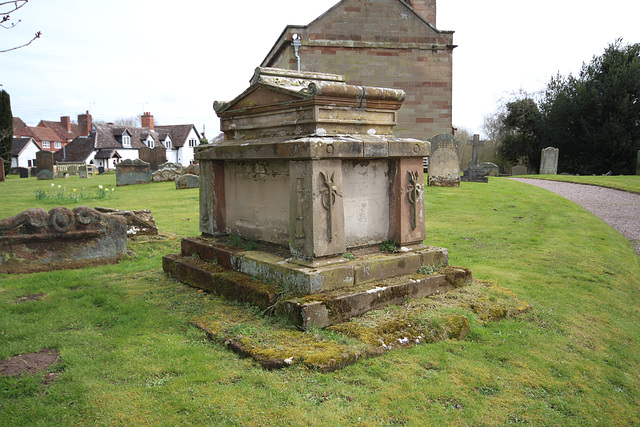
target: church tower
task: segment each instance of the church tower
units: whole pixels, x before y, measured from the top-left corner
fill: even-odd
[[[436,21],[436,0],[405,0],[407,4],[408,4],[419,14],[428,22],[433,26],[437,28]]]

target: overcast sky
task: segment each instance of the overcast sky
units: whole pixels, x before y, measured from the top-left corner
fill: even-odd
[[[73,120],[88,109],[95,119],[108,121],[136,116],[144,111],[152,112],[159,124],[193,123],[211,138],[218,134],[219,122],[212,108],[213,100],[230,100],[247,88],[249,79],[287,24],[306,25],[338,1],[334,0],[294,1],[274,0],[268,1],[248,0],[242,1],[196,0],[177,2],[165,0],[32,0],[12,16],[12,21],[22,21],[15,29],[0,31],[0,50],[24,43],[37,31],[42,31],[42,38],[25,48],[0,55],[0,85],[11,94],[13,114],[34,127],[40,120],[59,120],[60,116],[69,115]],[[640,2],[636,0],[546,0],[528,1],[506,0],[439,0],[437,28],[455,31],[453,124],[479,134],[484,116],[493,112],[501,98],[516,90],[539,91],[555,73],[577,74],[583,62],[588,62],[619,37],[629,44],[640,42]]]

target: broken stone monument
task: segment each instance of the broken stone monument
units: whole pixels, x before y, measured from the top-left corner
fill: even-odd
[[[82,267],[116,262],[126,256],[126,221],[122,218],[102,214],[94,209],[80,205],[72,210],[64,207],[55,207],[48,212],[40,208],[29,209],[15,216],[0,221],[0,273],[25,273]]]
[[[431,155],[429,158],[428,178],[430,186],[451,187],[460,187],[460,142],[450,134],[440,134],[429,140],[431,144]]]
[[[182,175],[183,171],[182,169],[182,165],[175,163],[168,162],[160,165],[158,170],[152,174],[152,182],[164,182],[175,181],[176,177]]]
[[[557,169],[559,153],[559,149],[554,147],[547,147],[541,151],[541,158],[540,169],[539,174],[557,174]]]
[[[139,159],[132,160],[128,159],[116,164],[116,185],[121,186],[141,184],[149,183],[151,179],[150,164]]]
[[[402,90],[348,85],[340,75],[265,68],[257,68],[247,90],[230,102],[213,104],[226,139],[217,145],[207,144],[196,147],[195,156],[200,164],[200,236],[183,239],[180,253],[163,257],[163,270],[184,282],[242,301],[250,301],[265,309],[275,305],[280,295],[308,295],[280,303],[279,308],[301,327],[323,327],[412,296],[424,296],[449,289],[461,281],[470,280],[470,271],[455,268],[449,274],[415,275],[422,266],[447,266],[448,250],[424,245],[425,223],[422,158],[430,155],[430,142],[393,136],[392,130],[405,95]]]
[[[115,209],[103,207],[94,207],[97,211],[105,214],[118,216],[123,218],[126,220],[127,228],[127,236],[132,237],[142,235],[158,235],[158,229],[152,214],[149,209],[131,211]]]
[[[473,140],[468,141],[467,144],[472,146],[472,159],[469,165],[465,170],[461,179],[464,182],[478,182],[487,183],[488,179],[485,175],[483,169],[478,166],[479,147],[485,145],[480,139],[478,134],[473,135]]]

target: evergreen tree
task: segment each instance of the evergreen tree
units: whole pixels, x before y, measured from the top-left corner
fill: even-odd
[[[10,102],[10,96],[6,91],[2,90],[0,93],[0,157],[4,162],[5,175],[9,172],[11,165],[13,138],[13,120]]]
[[[535,101],[526,94],[523,98],[511,101],[506,104],[506,113],[500,118],[502,127],[501,134],[501,143],[498,149],[498,155],[508,163],[514,165],[521,163],[527,165],[529,169],[536,170],[539,166],[541,154],[541,133],[542,115]]]
[[[541,107],[544,117],[544,139],[547,145],[560,148],[559,168],[566,172],[581,174],[603,174],[611,170],[614,174],[634,174],[636,154],[640,147],[640,44],[623,46],[620,39],[606,48],[603,55],[596,57],[588,64],[584,64],[578,77],[569,77],[556,76],[549,83]]]

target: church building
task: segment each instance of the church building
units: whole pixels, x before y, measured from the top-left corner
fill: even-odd
[[[260,66],[295,70],[323,72],[344,75],[348,84],[404,89],[406,97],[398,116],[398,123],[394,130],[396,136],[409,137],[425,140],[441,133],[452,133],[452,69],[453,31],[441,31],[436,28],[436,0],[342,0],[306,26],[287,26]]]

